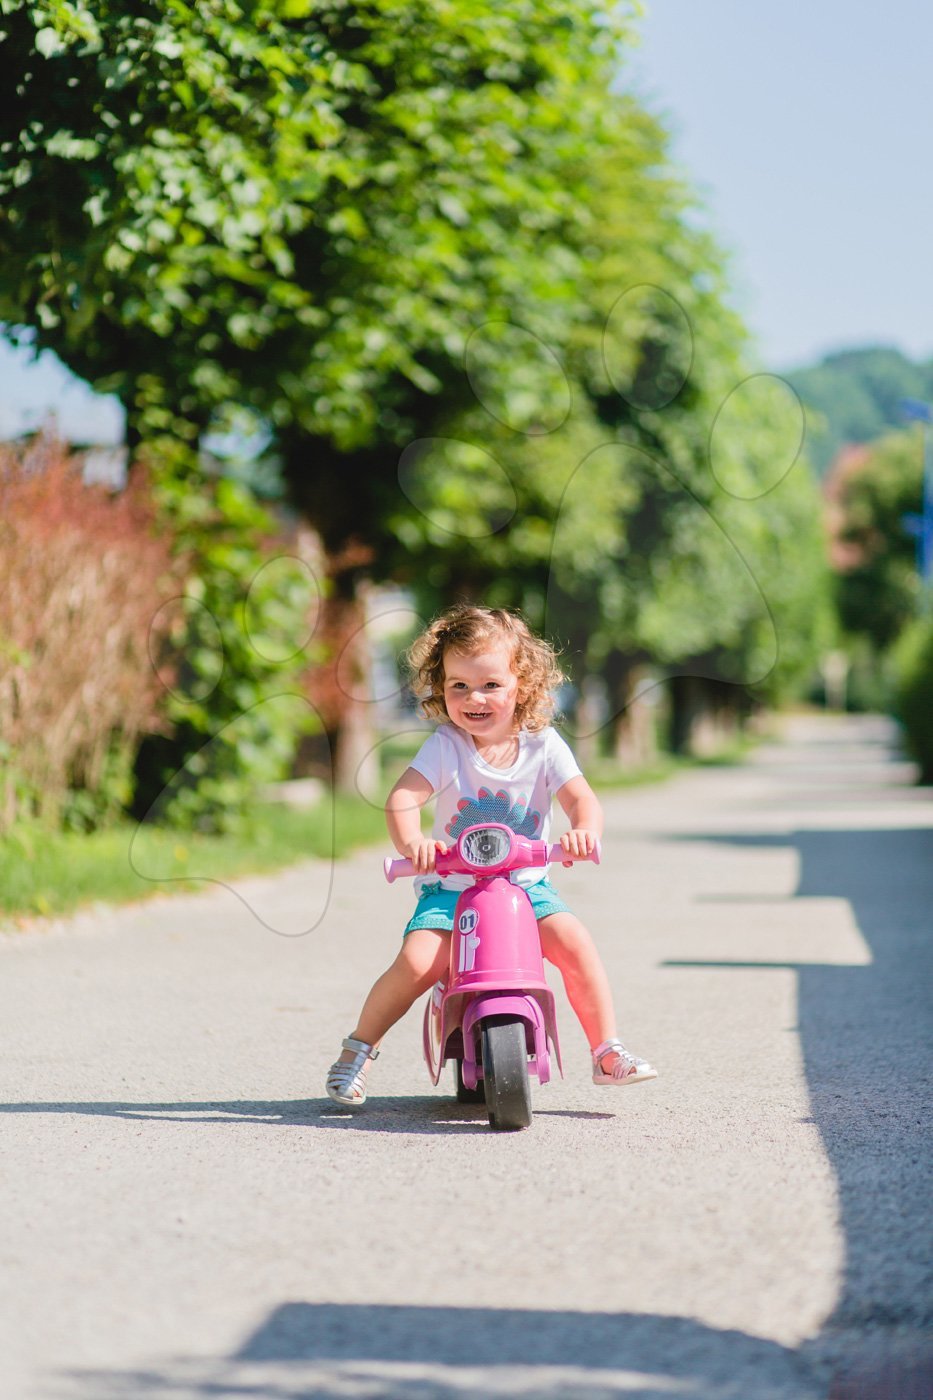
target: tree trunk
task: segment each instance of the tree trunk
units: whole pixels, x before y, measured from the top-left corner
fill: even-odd
[[[575,716],[575,734],[574,746],[576,758],[584,771],[600,756],[600,737],[608,719],[607,687],[602,676],[585,675],[580,684]]]
[[[651,678],[643,656],[613,652],[607,660],[606,671],[609,694],[612,753],[618,763],[629,768],[642,768],[652,763],[657,757],[657,745],[654,721]]]
[[[674,752],[701,758],[715,757],[723,752],[740,732],[747,705],[743,688],[730,683],[692,676],[675,676],[669,683],[671,702],[671,746]]]
[[[372,800],[379,796],[381,776],[376,748],[377,736],[373,722],[371,651],[367,627],[366,592],[345,602],[344,623],[349,633],[336,661],[336,680],[341,692],[338,724],[333,733],[334,781],[336,790],[349,793],[356,792]]]
[[[333,762],[333,779],[336,789],[377,798],[380,786],[371,684],[371,662],[366,610],[367,586],[374,569],[382,531],[378,494],[367,485],[387,476],[386,450],[383,444],[353,453],[339,453],[332,443],[295,429],[281,434],[279,441],[289,502],[321,538],[328,586],[315,639],[323,643],[328,656],[308,675],[307,693],[324,721]]]
[[[335,789],[376,799],[381,789],[372,697],[370,642],[367,627],[367,587],[356,569],[357,555],[350,549],[326,557],[325,568],[328,582],[314,639],[324,648],[324,658],[309,671],[306,682],[308,696],[321,717],[325,729]],[[320,744],[311,746],[321,760]]]

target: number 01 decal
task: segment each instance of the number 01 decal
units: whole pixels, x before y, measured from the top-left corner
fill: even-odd
[[[475,931],[479,921],[479,915],[474,909],[468,909],[461,914],[458,921],[458,930],[461,936],[459,950],[459,969],[460,973],[473,971],[475,963],[476,950],[481,942]]]

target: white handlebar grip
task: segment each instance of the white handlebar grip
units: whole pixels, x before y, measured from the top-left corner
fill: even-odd
[[[405,858],[393,860],[387,856],[384,861],[384,872],[386,881],[391,883],[401,876],[412,875],[416,872],[411,861]]]
[[[598,837],[592,852],[583,857],[570,857],[571,861],[577,861],[588,860],[596,864],[601,864],[601,843]],[[563,862],[567,860],[567,854],[559,843],[555,843],[549,849],[548,858],[549,862]]]

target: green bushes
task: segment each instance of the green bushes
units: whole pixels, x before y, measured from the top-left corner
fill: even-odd
[[[903,725],[908,749],[921,768],[921,781],[933,783],[933,616],[928,612],[917,619],[904,630],[896,646],[894,654],[895,676],[895,706],[897,715]]]
[[[229,831],[242,824],[245,808],[258,785],[286,778],[299,737],[320,727],[315,714],[302,694],[301,674],[315,654],[311,645],[320,598],[307,535],[290,539],[244,487],[228,479],[193,481],[166,473],[159,484],[160,510],[172,523],[175,546],[185,559],[185,585],[161,610],[163,641],[159,672],[165,676],[163,707],[167,731],[145,737],[135,763],[136,792],[131,811],[140,819],[205,832]]]

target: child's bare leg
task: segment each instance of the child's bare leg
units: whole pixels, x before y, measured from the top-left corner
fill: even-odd
[[[657,1077],[657,1072],[649,1063],[633,1055],[617,1041],[615,1013],[607,976],[597,949],[587,929],[574,915],[567,912],[548,916],[538,922],[544,956],[558,967],[562,975],[568,997],[586,1035],[592,1052],[608,1041],[616,1041],[620,1049],[608,1050],[600,1057],[598,1071],[603,1077],[593,1077],[599,1083],[632,1083]]]
[[[377,980],[368,994],[352,1037],[376,1047],[386,1033],[437,980],[446,976],[449,965],[450,932],[430,929],[416,929],[407,935],[393,964]],[[354,1052],[345,1049],[339,1058],[343,1062],[352,1061]]]
[[[558,968],[562,976],[569,1001],[584,1031],[591,1049],[617,1036],[615,1011],[609,981],[596,946],[585,925],[573,914],[564,912],[546,916],[538,924],[544,957]]]
[[[605,1040],[614,1040],[620,1049],[605,1051],[594,1074],[596,1084],[636,1084],[642,1079],[657,1079],[657,1068],[629,1052],[616,1036],[614,1007],[605,968],[590,933],[574,914],[549,914],[538,923],[542,952],[560,971],[569,999],[592,1050],[597,1050]]]

